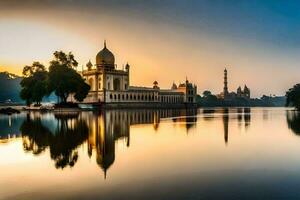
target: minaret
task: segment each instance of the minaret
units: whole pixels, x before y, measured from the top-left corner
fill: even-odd
[[[227,75],[227,70],[225,67],[224,74],[224,87],[223,91],[224,95],[224,98],[228,95],[229,91],[228,93],[228,88],[227,84],[228,86]]]

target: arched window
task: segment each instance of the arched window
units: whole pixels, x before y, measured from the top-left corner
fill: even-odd
[[[110,99],[114,98],[113,97],[111,93],[110,95]]]
[[[120,79],[119,78],[115,78],[113,81],[113,88],[115,91],[119,91],[120,89]]]
[[[88,82],[89,82],[91,92],[92,91],[94,90],[94,83],[93,78],[90,78]]]

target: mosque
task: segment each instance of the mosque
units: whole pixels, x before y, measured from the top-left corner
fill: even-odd
[[[90,60],[86,65],[86,69],[82,71],[82,75],[91,88],[83,103],[95,105],[107,104],[112,105],[144,105],[163,106],[174,105],[172,106],[181,105],[196,105],[197,86],[186,79],[185,83],[181,83],[177,86],[174,82],[170,89],[160,89],[157,81],[153,81],[153,87],[139,87],[130,85],[130,70],[131,66],[127,63],[123,69],[118,69],[116,64],[114,54],[107,48],[105,40],[104,42],[104,47],[96,56],[95,65]]]
[[[237,92],[229,92],[228,87],[227,70],[225,67],[224,72],[224,83],[223,92],[221,92],[218,96],[218,98],[226,100],[234,100],[238,98],[242,98],[248,100],[250,99],[250,89],[246,86],[248,85],[244,85],[244,86],[243,90],[240,85],[237,89]]]

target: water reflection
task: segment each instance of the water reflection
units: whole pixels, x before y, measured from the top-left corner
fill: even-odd
[[[290,110],[286,112],[287,123],[289,128],[297,135],[300,135],[300,113],[298,111],[292,110]]]
[[[114,110],[98,113],[82,113],[82,117],[88,124],[89,129],[88,148],[88,154],[91,158],[93,151],[96,155],[96,161],[99,166],[103,169],[105,177],[108,169],[114,163],[115,157],[115,140],[125,140],[127,148],[130,146],[130,126],[138,124],[153,124],[153,128],[157,131],[159,127],[160,120],[163,118],[172,118],[174,122],[178,122],[182,123],[185,127],[187,131],[194,126],[197,119],[196,115],[198,110],[192,109],[187,109],[183,110]]]
[[[228,142],[228,132],[229,116],[229,112],[228,108],[224,108],[223,111],[223,118],[224,134],[224,139],[226,145]]]
[[[123,197],[130,199],[191,199],[199,197],[210,199],[243,199],[247,196],[251,199],[258,199],[262,197],[285,199],[298,199],[300,193],[297,193],[300,177],[299,171],[300,163],[298,153],[300,149],[299,141],[293,134],[300,135],[300,113],[280,108],[210,108],[195,110],[119,110],[101,112],[88,112],[57,114],[24,113],[12,118],[0,117],[0,134],[5,138],[9,138],[13,134],[18,138],[13,140],[8,144],[0,145],[1,159],[2,182],[0,196],[12,199],[41,199],[45,198],[52,199],[88,199],[119,199]],[[103,174],[108,176],[110,180],[103,180]],[[282,193],[282,185],[286,186],[286,190]]]
[[[26,116],[23,112],[22,114],[4,115],[0,115],[0,143],[5,143],[13,139],[21,136],[21,132],[20,132],[19,128],[26,117]]]
[[[246,130],[249,128],[251,120],[251,108],[244,108],[244,118],[245,126]]]
[[[246,108],[239,107],[237,108],[219,108],[213,109],[215,108],[209,108],[203,109],[203,117],[205,121],[212,121],[216,118],[221,116],[222,117],[223,127],[224,141],[227,146],[229,139],[229,135],[230,129],[229,131],[230,124],[230,120],[231,118],[233,122],[237,120],[239,129],[241,130],[244,121],[244,125],[246,132],[250,126],[251,122],[251,108],[246,107]]]
[[[78,159],[78,154],[76,150],[78,146],[82,144],[88,137],[88,127],[86,122],[80,117],[78,113],[73,114],[67,113],[69,114],[55,114],[54,116],[56,120],[56,127],[55,131],[51,131],[42,121],[42,114],[32,115],[28,114],[26,119],[21,126],[20,130],[22,133],[23,147],[26,152],[31,152],[36,155],[38,155],[43,152],[48,147],[50,151],[51,160],[52,158],[55,162],[55,168],[64,168],[67,166],[73,167]]]
[[[185,128],[187,133],[192,127],[196,125],[197,119],[197,110],[193,109],[186,109],[182,110],[114,110],[94,112],[57,113],[56,114],[46,113],[40,113],[34,112],[21,115],[19,121],[12,123],[10,119],[0,120],[0,123],[8,123],[4,126],[0,126],[6,134],[2,134],[2,139],[11,137],[11,133],[16,132],[15,137],[22,137],[23,146],[24,152],[29,152],[35,155],[39,155],[45,152],[49,149],[51,159],[55,161],[55,167],[62,169],[66,167],[72,167],[76,164],[79,155],[77,151],[78,147],[86,142],[88,148],[87,153],[90,159],[94,153],[97,163],[103,171],[105,175],[110,166],[115,162],[115,141],[120,140],[124,140],[128,148],[130,145],[130,126],[138,124],[152,124],[155,131],[158,131],[162,118],[171,118],[174,123],[180,124],[180,126]]]
[[[87,154],[91,159],[96,157],[96,162],[103,171],[106,177],[107,170],[113,165],[115,158],[115,143],[118,139],[124,141],[127,147],[130,147],[130,126],[138,124],[152,124],[154,130],[158,132],[160,123],[162,123],[162,119],[171,118],[166,120],[174,123],[185,129],[186,133],[197,124],[197,117],[202,117],[205,121],[212,122],[214,118],[221,118],[223,123],[224,141],[228,145],[230,132],[230,122],[237,119],[239,130],[244,122],[245,131],[250,126],[251,116],[251,108],[221,108],[217,109],[211,108],[201,110],[191,109],[154,110],[150,109],[126,110],[112,110],[92,112],[58,113],[27,113],[19,115],[19,120],[13,120],[4,118],[0,119],[1,128],[1,132],[8,133],[1,136],[3,142],[3,138],[9,138],[12,133],[17,137],[22,137],[24,151],[29,152],[35,155],[39,155],[45,152],[49,149],[50,157],[54,162],[56,168],[64,169],[66,167],[73,167],[76,163],[79,157],[77,149],[83,144],[87,143]]]

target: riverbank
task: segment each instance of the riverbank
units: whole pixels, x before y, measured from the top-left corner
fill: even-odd
[[[242,108],[246,107],[251,108],[268,107],[270,108],[275,107],[273,108],[280,107],[286,107],[284,106],[231,106],[200,106],[195,104],[191,105],[158,105],[136,104],[134,105],[130,104],[108,104],[104,105],[88,105],[80,106],[76,108],[64,108],[64,107],[49,109],[41,109],[38,107],[25,108],[27,107],[18,105],[14,106],[9,105],[9,106],[2,105],[0,106],[0,110],[9,108],[14,109],[20,111],[41,112],[69,112],[90,111],[105,110],[124,109],[190,109],[190,108],[194,109],[201,108],[205,109],[206,108],[210,109],[219,108]]]

